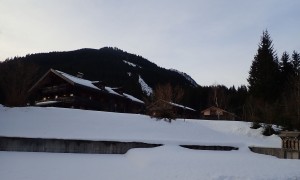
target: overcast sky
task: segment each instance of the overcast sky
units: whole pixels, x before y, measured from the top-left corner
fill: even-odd
[[[263,30],[268,29],[273,41],[275,50],[280,57],[285,50],[290,53],[294,50],[300,52],[300,0],[146,0],[36,0],[0,0],[0,60],[5,60],[6,58],[41,52],[60,51],[65,51],[83,48],[93,48],[98,49],[105,46],[117,47],[128,52],[142,56],[162,67],[176,69],[187,73],[201,85],[223,84],[227,86],[246,84],[251,63],[256,52]]]

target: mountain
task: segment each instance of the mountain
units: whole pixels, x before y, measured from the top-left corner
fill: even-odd
[[[168,69],[175,72],[176,72],[184,77],[189,81],[190,81],[191,84],[195,87],[199,87],[199,86],[193,78],[192,80],[192,77],[185,73],[177,70],[175,69]]]
[[[142,98],[146,96],[150,96],[152,92],[158,84],[163,84],[170,83],[175,86],[179,86],[186,89],[197,87],[198,85],[192,78],[185,73],[180,72],[176,70],[170,70],[160,67],[146,59],[140,56],[126,52],[117,48],[107,47],[99,49],[81,49],[72,51],[31,54],[24,57],[18,57],[13,60],[19,60],[40,66],[40,70],[36,76],[41,77],[45,72],[51,68],[75,75],[79,72],[84,74],[83,78],[86,79],[96,81],[101,81],[105,84],[112,87],[122,87],[124,91],[132,94],[137,97]]]

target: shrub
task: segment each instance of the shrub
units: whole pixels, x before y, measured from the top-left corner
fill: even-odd
[[[257,129],[261,127],[262,127],[260,123],[256,122],[252,122],[251,127],[249,128],[253,129]]]
[[[261,133],[265,136],[270,136],[274,134],[278,134],[280,133],[275,130],[274,129],[271,125],[265,125],[264,128],[263,132]]]

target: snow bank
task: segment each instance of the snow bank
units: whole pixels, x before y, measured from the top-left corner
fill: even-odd
[[[0,136],[25,137],[55,138],[76,139],[98,140],[127,141],[127,142],[136,141],[152,143],[192,145],[222,145],[240,147],[247,147],[251,145],[259,146],[280,147],[280,138],[276,136],[268,137],[261,136],[259,130],[250,129],[250,124],[245,122],[225,121],[186,120],[179,119],[171,123],[156,120],[144,115],[105,112],[69,109],[57,108],[40,108],[36,107],[16,108],[2,108],[0,110]]]
[[[300,164],[300,160],[286,160],[278,159],[274,157],[256,154],[250,152],[236,151],[223,152],[219,151],[198,151],[186,149],[172,145],[165,145],[165,146],[149,149],[136,149],[130,150],[126,155],[102,155],[80,154],[35,153],[13,152],[0,152],[0,173],[1,179],[10,180],[51,180],[55,179],[90,180],[98,179],[113,180],[130,180],[134,179],[143,180],[151,180],[155,179],[164,180],[258,180],[267,180],[300,179],[300,173],[299,168]]]
[[[133,179],[148,180],[156,179],[171,180],[196,180],[201,179],[210,180],[236,180],[240,179],[255,180],[270,179],[274,180],[285,179],[300,179],[300,160],[279,159],[275,157],[252,153],[246,146],[251,145],[280,147],[280,140],[277,136],[267,137],[260,136],[260,130],[249,129],[250,123],[229,121],[180,120],[170,123],[155,120],[143,115],[126,114],[53,108],[38,108],[34,107],[18,108],[11,108],[0,106],[0,136],[9,136],[64,138],[108,140],[163,142],[164,146],[146,149],[132,149],[124,155],[111,155],[47,153],[19,152],[0,152],[0,178],[7,180],[50,180],[54,179],[91,180],[98,179],[113,180],[118,179],[129,180]],[[202,145],[217,144],[234,145],[239,147],[239,151],[201,151],[182,148],[177,144],[198,144]]]

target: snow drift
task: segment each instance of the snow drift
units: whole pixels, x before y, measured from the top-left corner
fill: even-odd
[[[300,160],[279,159],[275,157],[257,154],[249,152],[248,145],[261,146],[280,147],[280,140],[277,136],[265,137],[260,134],[260,129],[256,130],[250,129],[250,123],[243,122],[225,121],[185,120],[180,119],[170,123],[155,120],[143,115],[65,109],[28,107],[24,108],[9,108],[0,106],[0,136],[42,137],[49,138],[104,140],[137,141],[163,143],[164,146],[146,149],[132,149],[124,155],[110,155],[47,153],[17,152],[0,152],[0,178],[7,180],[42,180],[61,179],[85,180],[104,179],[108,180],[123,179],[137,179],[146,180],[159,179],[196,180],[200,179],[229,180],[246,179],[250,180],[269,179],[300,179]],[[239,146],[239,151],[205,151],[193,150],[180,147],[179,144],[222,145]]]

